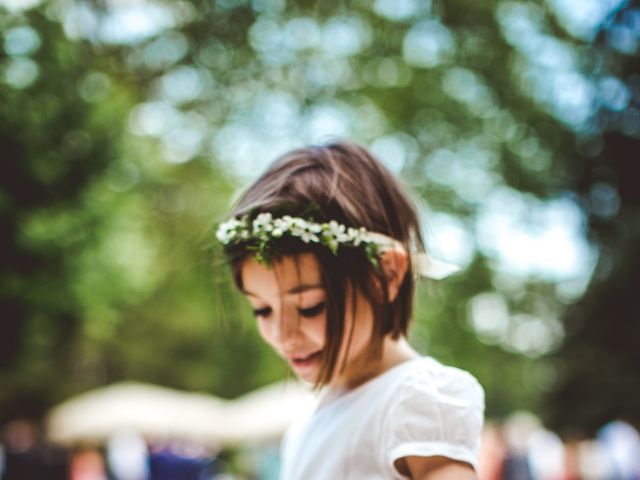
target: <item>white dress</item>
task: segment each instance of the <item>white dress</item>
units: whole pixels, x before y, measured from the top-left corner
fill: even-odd
[[[429,356],[409,360],[398,365],[328,403],[319,407],[309,416],[293,424],[283,438],[281,480],[332,480],[351,479],[356,480],[405,479],[394,467],[394,461],[406,456],[443,456],[466,462],[476,469],[484,416],[484,391],[476,379],[466,371],[442,364]]]

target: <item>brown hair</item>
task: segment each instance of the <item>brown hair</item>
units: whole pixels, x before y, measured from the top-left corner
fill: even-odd
[[[278,158],[240,198],[230,213],[231,218],[248,215],[251,220],[261,213],[270,212],[275,217],[284,215],[299,216],[319,222],[334,220],[349,227],[363,227],[370,231],[384,234],[401,242],[407,251],[414,250],[424,251],[416,208],[397,179],[365,148],[351,141],[341,140],[322,145],[296,149]],[[327,318],[322,366],[317,386],[328,383],[334,374],[345,331],[345,311],[347,287],[351,287],[354,309],[356,291],[360,291],[371,305],[374,317],[370,355],[373,361],[380,358],[384,338],[388,335],[395,339],[406,334],[412,311],[414,280],[410,265],[394,301],[389,303],[386,277],[368,259],[363,248],[340,247],[336,256],[326,247],[312,243],[307,244],[295,238],[283,237],[274,241],[274,260],[281,256],[312,252],[319,261],[323,286],[327,293]],[[241,269],[243,261],[253,252],[236,245],[227,248],[226,252],[231,260],[234,280],[238,288],[242,289]]]

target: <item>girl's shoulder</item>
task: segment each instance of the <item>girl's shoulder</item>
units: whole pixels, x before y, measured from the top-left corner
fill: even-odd
[[[389,465],[393,465],[396,460],[406,456],[427,456],[438,455],[463,461],[476,467],[480,438],[484,421],[484,390],[476,378],[470,373],[462,369],[443,364],[430,356],[408,361],[401,372],[401,376],[387,405],[382,436],[385,454]]]
[[[435,408],[439,405],[448,405],[467,406],[476,410],[484,407],[484,391],[474,376],[468,372],[456,367],[445,365],[431,356],[421,356],[404,362],[397,365],[352,390],[337,396],[323,395],[314,414],[322,414],[333,409],[343,411],[349,408],[357,410],[361,408],[387,412],[413,410],[421,411],[425,408]]]
[[[460,368],[444,364],[430,356],[423,356],[400,364],[397,372],[395,397],[397,401],[406,398],[416,397],[420,399],[429,398],[446,403],[465,404],[472,400],[484,399],[484,390],[476,378],[469,372]]]

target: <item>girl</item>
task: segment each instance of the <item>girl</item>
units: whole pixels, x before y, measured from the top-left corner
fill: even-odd
[[[293,425],[283,438],[283,480],[391,479],[465,480],[474,479],[484,412],[484,390],[471,374],[419,354],[405,340],[411,315],[415,275],[437,276],[436,265],[425,254],[416,210],[399,183],[367,150],[352,142],[342,141],[329,144],[299,149],[282,156],[245,192],[217,233],[232,264],[234,282],[253,307],[261,337],[289,364],[299,378],[325,388],[320,404],[310,417]]]

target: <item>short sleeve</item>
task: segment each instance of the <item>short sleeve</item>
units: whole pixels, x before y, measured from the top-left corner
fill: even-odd
[[[412,373],[401,386],[390,406],[383,432],[387,466],[397,473],[393,462],[407,456],[443,456],[468,463],[477,471],[477,462],[484,419],[484,390],[475,378],[467,372],[453,367],[441,365],[435,369],[422,369]]]

